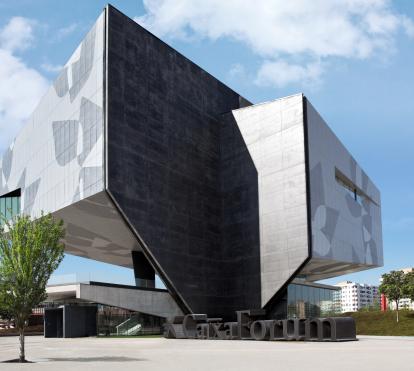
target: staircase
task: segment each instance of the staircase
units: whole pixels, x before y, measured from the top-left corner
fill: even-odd
[[[136,335],[141,331],[142,327],[140,320],[139,315],[135,315],[130,317],[130,318],[116,326],[116,331],[117,335],[126,336]]]

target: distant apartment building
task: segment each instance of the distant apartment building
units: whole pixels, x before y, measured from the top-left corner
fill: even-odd
[[[345,281],[334,285],[341,288],[340,289],[337,294],[339,296],[336,301],[340,302],[341,312],[354,312],[362,308],[371,306],[379,302],[379,293],[378,286],[358,283],[350,281]]]
[[[400,300],[399,305],[399,309],[405,309],[414,310],[414,301],[408,298],[404,298]],[[390,308],[394,310],[396,309],[396,305],[395,302],[392,302],[390,306]]]

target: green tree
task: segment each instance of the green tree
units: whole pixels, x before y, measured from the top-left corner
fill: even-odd
[[[392,271],[389,273],[382,275],[382,282],[379,288],[380,293],[384,294],[390,302],[393,301],[396,303],[397,323],[399,322],[399,303],[401,299],[405,297],[406,285],[406,274],[402,271]]]
[[[7,309],[3,302],[2,301],[3,299],[0,295],[0,318],[5,321],[7,321],[8,325],[10,325],[10,322],[12,319],[13,318],[11,314]]]
[[[3,218],[4,224],[0,228],[0,302],[4,311],[8,313],[13,317],[16,327],[19,332],[20,350],[19,362],[25,362],[24,336],[26,327],[33,308],[37,306],[46,299],[46,286],[52,272],[58,267],[64,256],[64,245],[60,242],[65,234],[62,221],[55,221],[51,215],[42,213],[40,217],[33,220],[28,216],[22,215],[15,216],[10,222]]]
[[[406,280],[404,290],[404,296],[408,298],[412,301],[414,301],[414,270],[413,268],[410,272],[406,273]]]

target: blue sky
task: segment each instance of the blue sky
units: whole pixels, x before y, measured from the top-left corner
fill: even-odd
[[[338,1],[325,0],[305,1],[257,0],[251,3],[240,0],[194,2],[189,0],[163,0],[153,1],[124,0],[111,2],[119,9],[142,24],[189,58],[247,98],[255,103],[299,92],[304,93],[381,190],[385,267],[328,280],[332,283],[345,279],[376,284],[382,272],[414,265],[414,6],[413,1],[359,0]],[[48,85],[75,49],[104,6],[104,1],[73,0],[66,2],[51,0],[0,0],[0,151],[4,150],[31,112]],[[59,268],[57,274],[79,273],[80,277],[117,282],[133,283],[132,271],[67,255]]]

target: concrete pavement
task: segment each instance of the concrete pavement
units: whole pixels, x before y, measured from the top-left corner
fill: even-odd
[[[332,370],[336,371],[381,370],[414,370],[414,338],[382,337],[360,336],[358,342],[334,343],[244,341],[194,340],[179,340],[159,338],[88,338],[66,339],[47,339],[38,336],[26,337],[27,358],[37,363],[29,364],[20,364],[0,363],[0,370],[74,370],[144,370],[182,371],[233,370],[293,370]],[[18,353],[18,339],[14,337],[0,337],[0,361],[16,358]]]

